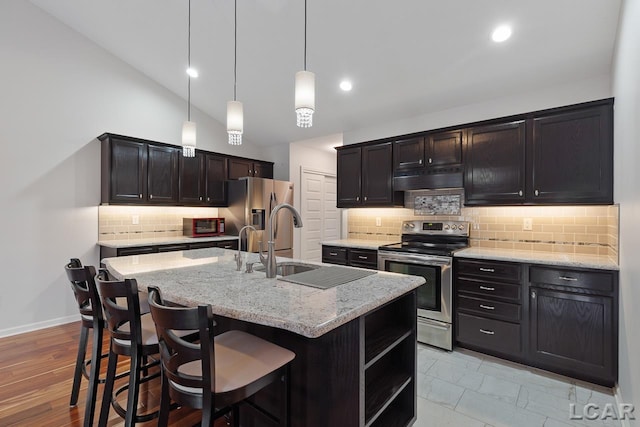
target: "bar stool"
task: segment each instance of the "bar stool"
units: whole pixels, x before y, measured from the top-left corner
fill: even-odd
[[[126,279],[122,281],[110,280],[106,270],[101,269],[96,277],[96,283],[106,320],[107,327],[111,336],[106,380],[98,426],[106,426],[111,405],[125,421],[124,426],[131,427],[137,422],[143,422],[151,420],[158,416],[158,411],[145,414],[137,414],[137,408],[140,390],[140,385],[160,376],[160,371],[147,375],[149,369],[159,364],[159,358],[149,357],[158,354],[159,348],[153,320],[149,314],[141,314],[137,283],[134,279]],[[113,392],[117,365],[119,356],[128,356],[130,360],[129,379],[128,384],[123,385]],[[127,391],[127,405],[126,409],[121,406],[117,400],[117,396]]]
[[[290,362],[296,357],[293,352],[244,332],[232,330],[214,337],[215,323],[210,305],[187,308],[170,307],[165,304],[158,288],[149,287],[149,305],[159,339],[162,373],[162,390],[158,426],[167,427],[171,399],[181,406],[202,409],[202,426],[210,426],[215,419],[233,410],[233,425],[239,427],[239,414],[238,405],[243,402],[249,404],[271,420],[282,426],[289,426],[289,378]],[[252,403],[246,400],[264,387],[277,381],[282,381],[282,392],[279,418]],[[194,344],[179,337],[177,333],[198,330],[198,341]]]
[[[65,267],[65,271],[75,296],[81,317],[81,324],[80,337],[70,401],[70,406],[76,406],[78,401],[81,379],[84,375],[89,381],[86,399],[84,419],[84,426],[88,427],[93,425],[94,413],[98,383],[105,382],[99,378],[100,360],[108,355],[102,353],[103,330],[105,326],[101,305],[94,279],[96,272],[93,266],[83,266],[79,259],[73,257]],[[91,358],[85,361],[86,355],[89,329],[93,331],[93,336]],[[87,369],[90,365],[90,373],[87,375]]]

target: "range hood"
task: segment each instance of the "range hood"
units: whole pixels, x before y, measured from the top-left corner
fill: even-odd
[[[459,168],[455,168],[459,170],[436,173],[427,173],[423,171],[424,173],[408,175],[396,176],[393,177],[393,185],[394,191],[420,190],[427,189],[444,189],[457,188],[461,189],[463,186],[463,172]]]

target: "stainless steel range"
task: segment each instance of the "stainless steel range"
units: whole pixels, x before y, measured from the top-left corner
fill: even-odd
[[[422,221],[404,221],[402,228],[403,232],[401,242],[378,247],[378,270],[423,276],[427,282],[417,289],[418,341],[452,351],[453,340],[452,314],[452,278],[453,252],[469,246],[469,222],[451,221],[440,222]]]

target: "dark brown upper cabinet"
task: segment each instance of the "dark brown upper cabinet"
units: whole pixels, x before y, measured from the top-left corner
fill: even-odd
[[[337,160],[337,176],[338,188],[337,201],[338,207],[368,207],[403,206],[403,194],[393,190],[393,146],[391,141],[374,144],[369,144],[359,147],[338,149]]]
[[[148,144],[147,165],[147,198],[146,202],[152,204],[176,204],[178,201],[178,163],[180,152],[178,148],[167,146],[161,146]]]
[[[197,150],[195,157],[188,158],[180,155],[179,200],[180,204],[191,205],[200,205],[205,204],[205,184],[204,180],[205,172],[205,154]]]
[[[228,174],[227,167],[227,158],[219,155],[211,154],[205,154],[205,188],[206,204],[210,206],[226,206],[226,187],[225,182]]]
[[[598,203],[609,204],[613,203],[613,155],[612,104],[606,104],[584,109],[534,118],[531,151],[531,184],[527,196],[532,203]]]
[[[431,169],[433,173],[453,172],[460,171],[462,166],[462,154],[463,132],[462,130],[443,132],[427,134],[425,147],[426,151],[426,162],[428,169]]]
[[[465,161],[465,182],[464,182],[466,205],[484,205],[519,204],[525,201],[525,155],[526,127],[524,119],[517,121],[472,128],[467,131],[467,141]]]
[[[102,203],[147,204],[176,204],[178,200],[178,162],[179,150],[174,147],[150,144],[136,139],[105,134],[100,137],[102,144],[102,184],[101,195]]]
[[[228,179],[238,179],[242,177],[252,177],[273,178],[273,163],[267,162],[261,162],[240,158],[229,158],[228,163]]]
[[[424,137],[419,137],[397,140],[393,142],[394,175],[405,171],[410,173],[414,171],[425,167],[425,150]]]

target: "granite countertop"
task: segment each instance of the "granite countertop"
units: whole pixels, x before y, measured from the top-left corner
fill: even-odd
[[[379,241],[360,239],[339,239],[341,240],[324,241],[320,244],[324,245],[357,248],[362,249],[370,249],[377,250],[379,246],[387,244],[392,242]]]
[[[176,244],[191,243],[217,241],[220,241],[237,239],[239,237],[232,235],[221,235],[223,236],[205,237],[189,237],[183,236],[155,238],[137,239],[131,240],[127,239],[119,240],[101,240],[97,242],[97,245],[111,248],[122,248],[137,247],[153,245]]]
[[[381,272],[341,285],[324,290],[274,279],[267,279],[264,272],[245,273],[244,264],[241,271],[236,271],[235,251],[218,248],[207,248],[194,250],[109,258],[101,260],[117,279],[135,278],[140,288],[145,289],[151,285],[158,286],[166,300],[188,306],[210,304],[215,314],[254,323],[283,329],[311,338],[316,338],[416,288],[425,282],[423,277]],[[258,254],[242,252],[244,258],[248,257],[249,263],[258,261]],[[278,257],[279,262],[292,259]]]
[[[569,254],[549,252],[521,250],[499,249],[475,247],[472,247],[455,252],[454,256],[461,258],[472,258],[531,263],[562,266],[611,270],[619,270],[619,266],[615,260],[608,256],[577,254]]]

